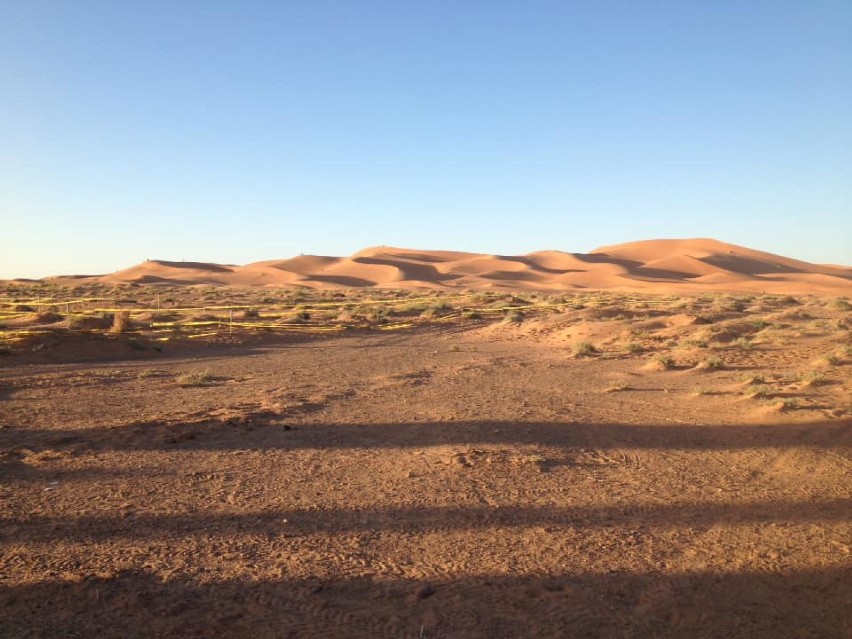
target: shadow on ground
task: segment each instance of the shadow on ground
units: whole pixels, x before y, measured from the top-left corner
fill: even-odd
[[[681,574],[608,572],[603,565],[599,574],[476,577],[427,583],[415,580],[366,577],[325,582],[318,579],[265,582],[239,581],[205,583],[164,580],[148,572],[125,572],[108,579],[90,578],[76,583],[57,581],[14,587],[0,587],[0,634],[9,637],[400,637],[420,638],[459,637],[646,637],[699,638],[738,637],[761,638],[800,637],[843,638],[852,636],[852,569],[833,568],[781,573],[750,572],[729,574],[698,572]]]
[[[0,449],[10,453],[19,450],[128,451],[143,450],[264,450],[376,448],[381,449],[455,445],[506,446],[527,445],[572,448],[603,448],[665,450],[713,450],[811,448],[852,451],[852,419],[845,419],[765,425],[663,424],[642,425],[614,423],[492,421],[409,422],[403,423],[286,423],[268,410],[227,420],[199,420],[191,423],[158,421],[133,423],[125,426],[109,427],[41,429],[34,427],[8,426],[0,430]]]

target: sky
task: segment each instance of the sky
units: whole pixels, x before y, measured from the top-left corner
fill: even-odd
[[[431,0],[424,2],[358,0],[125,2],[1,0],[0,22],[0,278],[112,272],[150,258],[239,264],[305,254],[344,255],[375,245],[515,254],[547,249],[585,253],[599,246],[652,238],[707,237],[819,263],[852,265],[852,5],[848,0],[658,1]]]

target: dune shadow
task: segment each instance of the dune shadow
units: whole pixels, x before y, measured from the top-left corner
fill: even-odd
[[[657,280],[669,282],[687,280],[697,278],[701,274],[674,270],[654,268],[645,266],[643,262],[614,257],[604,253],[598,254],[575,254],[576,257],[582,261],[594,264],[610,264],[624,268],[630,276],[642,279]]]
[[[376,285],[376,282],[366,279],[352,276],[336,275],[327,275],[311,274],[306,277],[305,282],[312,281],[346,287],[371,287]]]
[[[537,262],[530,258],[523,256],[500,256],[502,260],[510,262],[516,262],[526,266],[532,270],[553,275],[561,275],[578,272],[588,272],[587,270],[581,269],[559,269],[547,267]]]
[[[756,259],[733,255],[719,254],[696,258],[700,261],[717,268],[739,274],[753,276],[769,274],[792,273],[801,273],[805,272],[803,269],[771,262]]]
[[[358,257],[353,259],[354,262],[371,265],[388,266],[398,269],[404,281],[413,280],[437,283],[459,279],[463,275],[448,273],[442,273],[435,267],[428,264],[418,264],[403,260],[396,260],[367,257]]]

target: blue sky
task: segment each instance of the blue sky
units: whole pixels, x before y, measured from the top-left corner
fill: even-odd
[[[114,271],[149,258],[243,263],[307,253],[344,255],[374,244],[515,254],[544,249],[586,252],[600,245],[662,237],[710,237],[812,261],[852,264],[852,3],[845,1],[580,2],[560,1],[387,1],[117,2],[6,0],[0,6],[0,278]]]

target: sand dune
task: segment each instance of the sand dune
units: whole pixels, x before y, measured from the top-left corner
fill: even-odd
[[[640,290],[647,292],[682,292],[710,290],[741,292],[848,294],[852,291],[852,267],[818,265],[710,239],[660,239],[603,247],[586,254],[555,251],[541,251],[519,256],[507,256],[460,252],[415,250],[383,246],[367,248],[349,257],[302,255],[288,259],[266,261],[240,266],[193,262],[149,261],[106,276],[76,277],[74,281],[89,280],[112,284],[126,283],[196,285],[217,285],[328,288],[348,287],[421,288],[428,289],[441,288],[560,291],[578,289]]]

